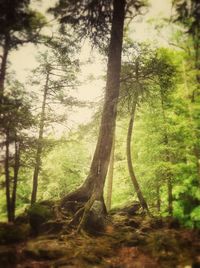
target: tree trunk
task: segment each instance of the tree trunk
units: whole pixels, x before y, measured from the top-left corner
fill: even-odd
[[[13,186],[11,202],[11,220],[12,222],[15,220],[15,216],[16,200],[17,186],[18,180],[18,176],[20,165],[20,148],[19,141],[18,143],[15,139],[15,156],[14,171]]]
[[[173,216],[173,196],[172,192],[173,188],[172,185],[171,174],[168,174],[167,176],[167,180],[168,196],[168,212],[170,216]]]
[[[106,176],[108,168],[112,144],[113,142],[113,137],[117,112],[117,106],[119,93],[120,83],[121,60],[121,56],[123,37],[123,29],[125,13],[125,0],[114,0],[114,6],[112,23],[111,32],[111,37],[110,41],[108,57],[107,76],[105,98],[100,127],[98,139],[95,151],[88,176],[82,186],[74,192],[63,198],[61,202],[61,207],[66,202],[70,200],[81,200],[87,202],[84,209],[83,216],[78,229],[79,230],[84,223],[88,216],[88,213],[92,206],[96,199],[97,200],[103,201],[103,190]]]
[[[132,163],[131,148],[132,131],[133,131],[134,120],[136,107],[136,100],[133,105],[131,113],[131,117],[129,123],[128,131],[127,136],[127,160],[129,173],[135,190],[140,203],[143,209],[147,211],[148,215],[149,213],[150,215],[147,203],[142,193],[139,185],[135,174],[134,171]]]
[[[164,98],[162,92],[160,92],[161,94],[161,104],[163,116],[164,126],[164,143],[166,147],[165,154],[165,158],[166,162],[171,162],[170,155],[168,148],[169,144],[168,132],[166,126],[167,121],[166,118],[164,107]],[[168,212],[170,216],[173,216],[173,192],[172,179],[172,175],[170,170],[168,170],[166,176],[167,181],[168,197]]]
[[[6,73],[7,60],[9,51],[9,39],[7,36],[3,49],[2,58],[1,62],[0,73],[0,96],[2,96],[4,92],[4,88]]]
[[[156,201],[157,211],[160,212],[161,205],[160,192],[160,187],[157,183],[156,190]]]
[[[11,208],[10,191],[10,180],[9,163],[9,142],[10,136],[9,129],[7,129],[6,133],[5,150],[5,180],[6,196],[7,213],[7,215],[8,221],[11,222],[12,220],[11,212]]]
[[[111,207],[112,195],[113,177],[114,167],[114,160],[115,144],[115,136],[114,134],[112,148],[110,158],[110,160],[108,174],[107,180],[108,180],[107,190],[107,194],[106,205],[108,211],[110,211]]]
[[[108,168],[111,150],[113,141],[113,137],[117,112],[117,105],[119,93],[120,83],[121,59],[122,44],[123,38],[124,13],[125,5],[125,0],[114,0],[114,6],[112,26],[111,33],[111,39],[109,48],[108,63],[107,76],[106,89],[105,100],[103,109],[101,122],[97,145],[92,162],[89,175],[84,184],[91,189],[92,184],[92,189],[98,192],[99,197],[103,194],[103,190],[106,176]]]
[[[36,202],[38,185],[38,178],[41,166],[41,158],[43,146],[42,141],[43,141],[43,137],[45,120],[45,116],[46,102],[48,93],[49,75],[49,70],[47,73],[46,80],[45,84],[43,97],[42,108],[40,116],[39,133],[37,147],[35,162],[33,178],[33,185],[31,199],[31,203],[32,205]]]

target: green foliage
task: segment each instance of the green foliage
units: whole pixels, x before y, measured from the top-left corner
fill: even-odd
[[[0,2],[0,22],[1,26],[0,33],[0,46],[5,46],[6,45],[9,50],[14,49],[23,44],[29,42],[34,42],[38,41],[39,31],[46,22],[44,17],[39,13],[35,11],[29,9],[29,5],[30,1],[28,0],[14,1],[10,1],[4,0]]]
[[[137,109],[134,124],[132,145],[133,165],[139,184],[152,212],[164,216],[168,216],[168,179],[171,178],[173,201],[173,216],[177,218],[186,226],[192,228],[200,228],[200,194],[199,185],[200,135],[199,60],[199,4],[195,1],[178,0],[174,2],[176,9],[176,21],[183,26],[174,34],[173,39],[181,44],[182,51],[168,48],[154,48],[151,43],[139,43],[133,42],[127,38],[123,51],[123,63],[121,75],[121,88],[116,131],[116,141],[112,203],[113,209],[138,200],[127,169],[126,148],[126,140],[129,117],[133,106],[137,101]],[[41,141],[42,147],[38,193],[38,200],[58,200],[81,185],[88,173],[98,132],[99,122],[99,112],[94,115],[90,123],[65,134],[60,138],[54,136],[50,128],[58,124],[66,123],[68,112],[74,106],[82,107],[86,104],[72,97],[71,92],[78,85],[77,74],[80,69],[78,55],[80,47],[77,41],[77,36],[65,27],[68,23],[74,26],[80,38],[87,36],[96,44],[102,45],[109,35],[112,17],[113,1],[69,1],[60,1],[52,11],[61,21],[63,34],[43,38],[47,47],[46,51],[38,56],[38,66],[33,72],[31,87],[26,90],[17,80],[8,76],[5,85],[4,94],[1,98],[0,115],[0,128],[2,152],[0,166],[0,211],[1,221],[5,220],[6,213],[5,182],[4,166],[5,162],[4,150],[7,132],[9,129],[9,164],[10,190],[13,191],[13,182],[15,162],[14,144],[18,144],[20,148],[20,159],[16,206],[16,215],[21,214],[29,206],[32,187],[32,178],[38,141],[36,133],[41,119],[41,113],[36,112],[41,103],[41,93],[44,89],[44,81],[49,73],[48,93],[44,121],[44,136]],[[4,50],[6,45],[8,50],[15,49],[27,42],[37,42],[39,37],[39,29],[45,24],[45,20],[41,14],[29,9],[29,0],[17,1],[12,2],[3,0],[0,4],[0,45]],[[47,206],[38,203],[29,209],[29,215],[32,227],[37,231],[40,225],[45,221],[52,218],[52,210]],[[138,12],[144,5],[144,1],[127,1],[127,12]],[[8,236],[8,240],[19,233],[14,230]],[[5,235],[0,226],[0,239],[5,240]],[[36,94],[27,94],[34,88]]]
[[[53,207],[52,209],[53,204],[50,204],[50,206],[41,204],[40,203],[36,203],[29,208],[27,213],[28,213],[30,224],[33,230],[37,233],[39,230],[42,224],[47,221],[53,218]]]
[[[56,18],[58,18],[62,26],[60,30],[63,30],[65,24],[71,24],[78,33],[80,39],[87,37],[89,37],[92,43],[101,47],[104,45],[107,45],[110,32],[113,12],[113,1],[107,0],[96,1],[96,0],[91,1],[85,0],[87,1],[79,0],[78,1],[68,0],[64,1],[60,0],[55,6],[55,7],[50,9],[50,12],[54,14]],[[141,0],[131,1],[133,0],[127,0],[126,10],[129,15],[133,16],[140,12],[142,8],[147,5],[147,1]]]
[[[41,183],[39,189],[39,198],[44,199],[58,199],[75,189],[82,183],[88,171],[89,161],[88,155],[88,151],[85,144],[80,142],[73,137],[73,140],[64,140],[57,144],[54,149],[50,152],[44,160],[43,168],[41,174]]]

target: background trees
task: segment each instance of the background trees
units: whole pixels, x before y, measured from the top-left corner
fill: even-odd
[[[29,8],[30,1],[25,0],[21,1],[12,1],[1,1],[0,6],[0,21],[1,25],[0,36],[0,46],[2,50],[1,54],[0,77],[0,92],[2,96],[4,89],[4,85],[6,74],[7,63],[9,54],[11,51],[16,49],[24,44],[29,42],[36,43],[38,40],[40,31],[42,27],[46,23],[44,17],[39,13],[30,9]]]
[[[35,84],[42,87],[41,109],[39,113],[39,117],[38,136],[36,153],[35,160],[33,179],[33,185],[31,199],[31,204],[35,203],[37,194],[38,178],[41,167],[41,162],[43,147],[44,147],[43,142],[44,131],[46,125],[52,123],[52,117],[48,114],[48,110],[52,110],[52,106],[62,104],[66,106],[70,106],[77,105],[78,103],[76,99],[69,95],[69,88],[73,89],[77,83],[76,74],[79,70],[79,64],[77,60],[74,55],[78,48],[76,44],[72,39],[72,36],[65,37],[61,35],[53,42],[51,42],[51,49],[50,49],[39,56],[39,66],[33,71],[34,75],[33,82]],[[64,114],[61,116],[53,116],[53,122],[58,122],[62,123],[63,120],[66,120]],[[79,106],[81,103],[79,102]]]
[[[124,21],[137,15],[145,5],[144,1],[91,1],[60,1],[51,11],[61,23],[60,34],[53,33],[44,39],[45,45],[39,45],[40,54],[37,66],[32,73],[31,83],[22,84],[10,76],[12,64],[8,65],[8,56],[17,48],[26,43],[39,41],[40,28],[47,22],[40,14],[29,9],[29,1],[14,2],[6,1],[1,2],[0,20],[4,26],[0,31],[1,59],[1,96],[0,119],[1,142],[0,187],[1,215],[7,211],[9,221],[13,221],[16,215],[32,202],[48,199],[60,199],[63,206],[70,200],[85,201],[87,205],[78,212],[78,216],[86,215],[95,202],[105,209],[103,202],[105,180],[110,160],[110,170],[108,180],[107,204],[109,209],[121,206],[139,199],[143,207],[149,210],[153,214],[176,216],[187,226],[197,226],[199,221],[199,58],[199,4],[195,1],[173,1],[176,13],[171,22],[174,26],[179,25],[173,35],[174,50],[159,43],[132,41],[131,31],[125,30],[125,42],[122,49]],[[82,101],[74,98],[76,85],[81,84],[77,79],[83,63],[79,64],[80,52],[79,47],[84,36],[95,51],[96,47],[104,61],[102,65],[106,66],[107,58],[107,74],[100,80],[106,79],[105,97],[103,102],[89,104],[88,107],[100,106],[99,110],[86,125],[73,127],[67,121],[70,117],[70,109],[74,106],[85,106]],[[57,126],[62,124],[66,125],[72,130]],[[180,47],[180,42],[177,38],[185,38]],[[121,50],[123,51],[121,72]],[[135,190],[131,183],[130,175],[134,184]],[[96,58],[89,59],[96,62]]]
[[[27,140],[26,139],[26,134],[25,130],[29,129],[33,123],[33,118],[29,110],[30,108],[30,102],[25,98],[23,90],[23,86],[17,81],[12,81],[7,88],[7,94],[2,98],[3,102],[1,105],[1,111],[0,109],[1,117],[1,125],[0,129],[1,137],[1,146],[3,150],[2,161],[4,164],[3,171],[4,169],[5,180],[6,200],[8,220],[13,221],[15,217],[16,195],[19,177],[19,170],[22,164],[21,161],[21,155],[23,151],[26,147]]]

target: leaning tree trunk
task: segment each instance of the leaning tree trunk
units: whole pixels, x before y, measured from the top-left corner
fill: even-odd
[[[65,197],[61,202],[61,206],[65,204],[66,201],[73,200],[79,200],[87,202],[86,204],[81,222],[79,226],[81,227],[87,217],[87,214],[90,209],[95,201],[96,200],[103,201],[103,190],[106,176],[108,168],[112,144],[113,142],[113,137],[117,112],[117,106],[119,93],[120,83],[121,60],[121,56],[123,37],[123,31],[125,12],[125,0],[114,0],[114,6],[112,23],[111,32],[111,36],[109,48],[108,61],[107,74],[106,89],[105,98],[100,127],[98,139],[95,151],[88,176],[83,184],[79,189]]]
[[[113,181],[114,165],[114,160],[115,144],[115,136],[114,134],[112,148],[110,157],[109,170],[108,169],[107,184],[108,182],[107,190],[106,207],[109,212],[111,208],[112,196]]]
[[[133,185],[142,208],[147,211],[148,215],[149,213],[150,215],[147,203],[143,195],[137,180],[133,167],[132,162],[131,149],[131,145],[132,133],[133,129],[134,121],[136,106],[136,101],[133,105],[131,113],[131,117],[129,123],[128,131],[127,136],[127,160],[129,172]]]
[[[35,162],[33,178],[33,185],[31,199],[31,203],[32,205],[36,202],[38,185],[38,178],[41,166],[41,159],[43,146],[42,144],[44,129],[45,115],[46,103],[48,91],[49,77],[49,72],[48,72],[46,77],[46,81],[44,89],[43,97],[42,108],[40,117],[39,132],[37,147]]]

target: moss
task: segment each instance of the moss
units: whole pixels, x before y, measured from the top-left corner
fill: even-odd
[[[179,253],[178,251],[179,249],[179,240],[175,233],[166,231],[159,231],[152,233],[147,242],[149,248],[153,251],[155,255],[160,255],[162,256],[163,254],[167,256],[170,253],[172,253],[172,255],[175,255]]]
[[[56,240],[48,240],[43,239],[45,240],[39,240],[31,241],[27,244],[25,249],[24,250],[25,255],[34,259],[41,259],[50,260],[57,259],[64,256],[69,258],[72,256],[73,252],[73,250],[69,248],[67,244],[63,244]]]
[[[29,224],[13,225],[15,224],[7,223],[1,223],[0,226],[0,242],[1,244],[12,243],[18,242],[26,240],[30,233],[30,228]]]
[[[31,206],[28,212],[30,224],[32,228],[35,233],[38,233],[40,230],[41,225],[54,217],[54,214],[52,210],[49,206],[37,203],[35,203],[35,204]]]

